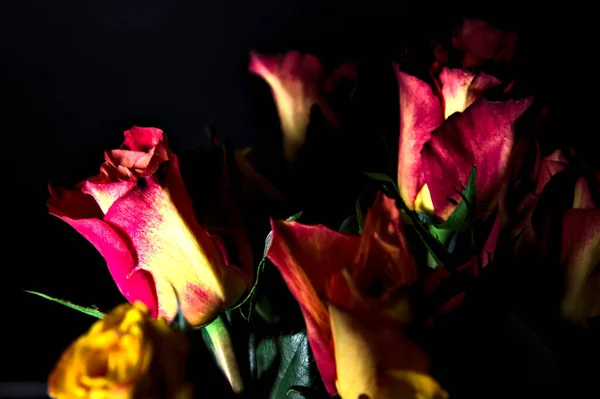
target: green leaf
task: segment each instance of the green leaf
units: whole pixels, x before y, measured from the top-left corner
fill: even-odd
[[[281,336],[274,338],[265,338],[259,343],[256,352],[258,379],[262,386],[267,387],[267,391],[263,397],[267,397],[271,399],[292,398],[302,398],[299,387],[313,387],[315,382],[314,373],[311,366],[313,362],[305,331],[294,334]]]
[[[289,389],[287,393],[287,397],[300,397],[306,399],[331,399],[331,397],[326,391],[322,389],[318,389],[314,387],[294,386]]]
[[[105,314],[97,309],[96,307],[88,307],[77,305],[65,300],[55,298],[39,292],[24,290],[25,292],[39,296],[43,298],[60,304],[83,313],[100,319],[104,317]]]
[[[431,255],[433,260],[437,265],[442,266],[448,265],[450,262],[450,257],[446,249],[430,232],[427,224],[419,217],[418,213],[409,209],[401,198],[398,198],[396,202],[397,207],[405,214],[409,217],[416,232]]]
[[[301,211],[287,218],[286,221],[295,221],[301,216],[303,212]]]

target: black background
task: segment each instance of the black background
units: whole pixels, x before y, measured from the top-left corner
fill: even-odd
[[[573,103],[578,97],[576,80],[592,81],[592,66],[584,43],[585,34],[573,31],[572,24],[583,25],[564,15],[565,9],[527,11],[505,4],[470,6],[400,3],[384,5],[365,1],[289,1],[279,0],[212,2],[186,1],[23,1],[3,2],[0,16],[2,53],[1,75],[3,159],[3,228],[1,298],[0,380],[44,380],[60,352],[92,323],[89,317],[21,292],[21,288],[39,291],[84,305],[94,304],[105,310],[122,300],[99,253],[68,225],[46,213],[47,183],[69,184],[96,173],[104,149],[119,146],[123,131],[134,125],[160,127],[168,133],[173,151],[191,150],[206,145],[203,125],[214,119],[223,135],[230,136],[237,147],[265,144],[276,117],[269,90],[261,80],[247,73],[248,51],[272,52],[298,49],[319,55],[328,66],[357,55],[373,54],[394,60],[404,47],[448,32],[464,15],[490,17],[496,23],[518,29],[521,35],[520,54],[526,78],[553,102]],[[570,135],[580,131],[571,124]]]

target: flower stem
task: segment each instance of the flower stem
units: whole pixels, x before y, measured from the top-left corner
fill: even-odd
[[[243,392],[244,388],[243,382],[237,361],[232,341],[226,324],[221,316],[218,316],[213,322],[204,328],[212,345],[213,352],[219,365],[229,382],[233,390],[237,394]]]

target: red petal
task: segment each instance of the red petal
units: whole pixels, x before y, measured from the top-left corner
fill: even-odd
[[[336,374],[331,331],[328,312],[320,297],[326,290],[328,275],[338,272],[351,263],[356,249],[359,243],[359,237],[348,236],[321,225],[307,226],[294,222],[271,220],[273,235],[268,257],[278,269],[291,292],[299,303],[306,322],[308,338],[320,373],[327,389],[333,395],[336,391],[335,386]],[[327,298],[335,301],[337,298]]]
[[[441,104],[428,84],[415,77],[400,71],[399,66],[394,64],[399,87],[400,105],[400,128],[398,170],[398,183],[401,196],[410,209],[414,209],[414,201],[424,182],[420,153],[424,145],[431,137],[431,133],[442,124],[444,118]]]
[[[563,217],[562,236],[562,262],[566,268],[565,281],[566,285],[561,309],[564,316],[574,321],[585,323],[587,318],[595,317],[600,315],[600,253],[600,209],[574,209],[566,211]]]
[[[532,99],[514,101],[500,102],[477,102],[462,113],[453,115],[431,135],[431,139],[424,147],[421,154],[425,181],[428,185],[436,214],[444,220],[454,211],[454,206],[447,198],[451,198],[456,202],[461,202],[461,197],[455,190],[461,191],[461,186],[466,186],[473,164],[477,167],[476,183],[482,199],[490,199],[497,189],[504,174],[513,144],[513,123],[531,105]]]
[[[442,97],[444,101],[444,115],[446,119],[456,112],[462,112],[479,99],[484,91],[500,85],[501,82],[495,77],[482,73],[477,75],[465,70],[444,68],[440,74],[439,78],[441,82]]]
[[[135,126],[124,132],[124,140],[123,145],[127,150],[147,153],[154,149],[159,143],[165,139],[161,129],[150,127],[147,128]]]
[[[130,276],[136,265],[136,255],[127,237],[116,226],[102,220],[102,213],[92,197],[75,190],[57,190],[51,189],[51,196],[47,203],[50,214],[55,215],[73,227],[95,247],[105,259],[112,277],[121,292],[129,302],[142,301],[150,310],[154,318],[158,315],[157,299],[152,278],[148,273],[141,271]]]

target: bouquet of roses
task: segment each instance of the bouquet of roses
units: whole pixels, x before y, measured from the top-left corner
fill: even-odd
[[[549,112],[504,71],[513,55],[516,37],[477,20],[465,20],[450,39],[435,44],[431,60],[413,59],[409,51],[403,60],[380,69],[367,60],[352,61],[326,70],[317,57],[293,51],[278,55],[250,54],[249,71],[269,84],[280,120],[283,155],[277,167],[266,173],[259,155],[250,149],[235,149],[218,135],[213,124],[207,130],[211,147],[200,154],[202,168],[189,172],[170,149],[165,132],[155,127],[133,127],[125,132],[122,147],[106,151],[99,173],[68,189],[50,186],[49,211],[83,235],[103,256],[113,279],[126,301],[106,313],[34,292],[97,318],[88,331],[66,349],[49,377],[48,392],[52,398],[191,398],[195,397],[302,398],[446,398],[453,394],[452,383],[436,373],[435,328],[456,313],[489,270],[506,266],[530,276],[551,267],[562,283],[559,297],[540,296],[540,305],[585,328],[600,312],[600,212],[597,207],[600,177],[572,148],[549,148],[544,136]],[[390,87],[393,121],[387,120],[380,103],[388,102],[382,82]],[[204,176],[200,191],[192,188],[198,172]]]

